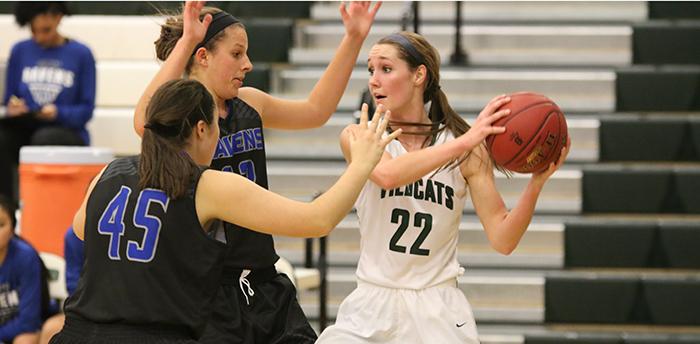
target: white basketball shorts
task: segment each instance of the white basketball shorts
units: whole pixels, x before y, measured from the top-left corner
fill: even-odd
[[[421,344],[479,344],[474,317],[471,307],[463,293],[456,286],[456,280],[451,280],[436,286],[421,290],[388,288],[379,286],[358,280],[358,286],[342,303],[338,312],[336,323],[324,330],[316,343],[327,344],[341,344],[371,343],[404,344],[410,343]]]

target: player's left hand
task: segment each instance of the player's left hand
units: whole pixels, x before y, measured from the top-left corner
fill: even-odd
[[[370,1],[352,1],[347,6],[345,2],[341,2],[340,8],[339,8],[344,26],[345,26],[346,34],[350,36],[358,36],[364,39],[367,37],[377,12],[381,5],[381,1],[376,3],[370,11]]]
[[[532,181],[541,182],[543,185],[549,177],[557,170],[562,166],[568,155],[570,151],[571,141],[570,136],[567,135],[567,142],[566,146],[562,148],[560,156],[556,163],[552,162],[549,164],[548,168],[542,171],[538,172],[533,172],[532,177]]]

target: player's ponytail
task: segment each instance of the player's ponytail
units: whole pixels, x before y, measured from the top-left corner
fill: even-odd
[[[146,110],[146,121],[139,166],[139,188],[153,188],[162,190],[171,198],[175,199],[184,195],[193,177],[199,168],[185,150],[187,143],[200,120],[210,124],[214,119],[214,104],[212,96],[202,84],[194,80],[172,80],[162,85],[154,94]]]

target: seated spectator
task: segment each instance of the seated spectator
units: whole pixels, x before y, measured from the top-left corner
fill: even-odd
[[[64,239],[64,255],[66,264],[65,277],[68,295],[71,295],[76,289],[80,275],[84,260],[84,250],[83,241],[78,238],[73,231],[72,225],[66,232]],[[39,344],[48,344],[51,338],[62,329],[66,316],[62,313],[53,316],[46,321],[42,327]]]
[[[15,235],[14,230],[16,222],[14,205],[9,199],[0,195],[0,342],[17,344],[32,343],[37,343],[42,320],[43,303],[42,296],[42,263],[38,254],[29,244]]]
[[[12,168],[18,163],[20,147],[27,145],[89,145],[89,137],[85,124],[91,119],[95,103],[95,61],[89,48],[78,42],[61,35],[57,30],[63,16],[68,13],[65,3],[53,2],[18,2],[15,11],[15,19],[20,26],[31,25],[32,38],[18,42],[12,48],[7,65],[5,85],[5,90],[2,100],[5,110],[0,115],[0,185],[0,193],[12,198],[16,195]]]

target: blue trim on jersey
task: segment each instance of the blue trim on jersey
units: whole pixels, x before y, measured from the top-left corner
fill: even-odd
[[[254,150],[264,150],[264,145],[262,137],[262,128],[250,128],[241,130],[233,134],[227,135],[219,138],[216,150],[214,155],[214,159],[218,159],[231,157],[237,154],[248,152]]]

